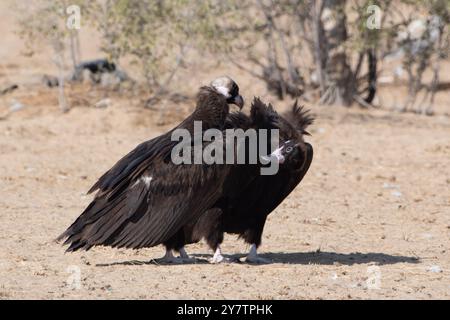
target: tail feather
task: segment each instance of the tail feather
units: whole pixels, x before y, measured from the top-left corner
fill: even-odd
[[[142,205],[146,203],[146,198],[145,185],[141,184],[132,189],[132,192],[124,192],[113,199],[109,200],[106,194],[91,201],[92,202],[80,216],[64,233],[59,236],[57,240],[65,240],[64,244],[70,246],[66,251],[88,250],[95,245],[105,245],[112,241],[112,237],[121,229],[124,223],[137,212],[142,210]]]

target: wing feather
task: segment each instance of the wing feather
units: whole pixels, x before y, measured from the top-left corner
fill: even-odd
[[[116,247],[138,248],[152,246],[162,243],[169,238],[185,224],[191,220],[195,219],[212,206],[221,195],[223,182],[228,171],[228,167],[221,165],[175,165],[167,160],[170,155],[170,151],[176,142],[156,138],[141,145],[119,161],[114,167],[101,177],[91,190],[99,190],[93,201],[80,216],[58,239],[66,239],[65,243],[70,245],[67,250],[88,249],[95,245],[106,245]],[[154,147],[155,142],[159,144],[158,148]]]

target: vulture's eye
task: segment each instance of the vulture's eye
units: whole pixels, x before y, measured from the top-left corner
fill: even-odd
[[[288,146],[290,147],[287,147],[285,151],[287,152],[285,153],[289,153],[292,152],[293,148],[294,147]]]

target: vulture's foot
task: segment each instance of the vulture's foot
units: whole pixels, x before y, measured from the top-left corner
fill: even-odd
[[[270,264],[272,261],[268,259],[258,256],[257,252],[257,248],[255,244],[252,244],[248,255],[247,256],[245,260],[245,262],[255,264]]]
[[[223,263],[227,263],[231,262],[230,259],[225,258],[222,254],[220,247],[218,247],[215,252],[212,258],[211,257],[208,261],[213,264]]]
[[[186,263],[183,259],[182,257],[175,257],[173,254],[172,250],[166,250],[166,254],[161,258],[157,259],[154,260],[155,263],[160,264],[181,264]]]
[[[194,263],[198,261],[194,258],[192,258],[189,256],[184,248],[184,247],[179,250],[180,256],[177,258],[182,260],[182,263]]]

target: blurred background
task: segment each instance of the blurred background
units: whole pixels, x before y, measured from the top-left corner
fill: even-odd
[[[269,96],[279,100],[300,98],[306,102],[323,105],[357,106],[363,108],[380,108],[402,112],[413,112],[422,114],[447,113],[445,100],[450,89],[449,56],[450,1],[446,0],[421,1],[401,0],[366,1],[350,0],[305,1],[301,0],[197,1],[170,0],[162,1],[105,0],[93,1],[78,0],[74,1],[12,1],[2,0],[2,29],[8,36],[2,40],[2,95],[34,84],[33,90],[44,91],[45,86],[55,89],[62,112],[110,96],[140,97],[133,104],[156,109],[167,109],[166,102],[179,103],[195,96],[196,88],[218,74],[224,73],[233,75],[249,95]],[[17,58],[26,63],[28,78],[21,78],[11,65],[17,64]],[[94,89],[98,95],[90,99],[80,93]],[[95,62],[100,69],[95,71],[86,64]]]

